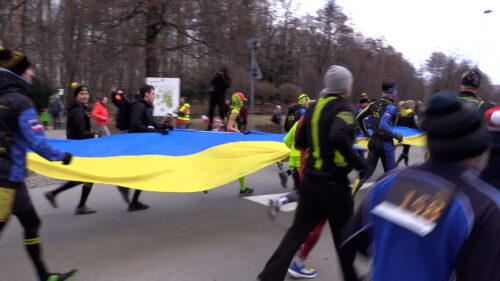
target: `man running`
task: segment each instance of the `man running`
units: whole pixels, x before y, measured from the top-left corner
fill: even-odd
[[[24,230],[24,244],[34,266],[40,281],[59,281],[68,280],[76,274],[76,269],[63,274],[50,273],[46,267],[41,248],[41,241],[38,233],[41,222],[32,203],[27,189],[24,182],[26,171],[26,153],[29,148],[49,161],[61,161],[65,166],[71,162],[72,154],[64,153],[50,146],[45,138],[42,125],[38,122],[33,103],[26,95],[26,88],[31,85],[34,73],[26,56],[20,52],[12,51],[0,47],[0,190],[0,232],[7,222],[11,213],[18,218]]]

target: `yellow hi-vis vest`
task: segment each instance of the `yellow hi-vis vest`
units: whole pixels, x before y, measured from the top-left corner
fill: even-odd
[[[190,105],[189,103],[185,103],[180,107],[179,112],[180,113],[184,113],[184,112],[186,108],[188,109],[184,116],[178,115],[177,119],[179,120],[188,121],[190,120]]]

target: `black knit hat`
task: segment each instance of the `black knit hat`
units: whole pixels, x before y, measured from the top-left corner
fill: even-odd
[[[20,76],[25,72],[27,68],[31,65],[26,56],[20,52],[8,50],[0,46],[0,66],[7,69]]]
[[[382,91],[385,92],[386,92],[391,89],[395,87],[396,86],[396,82],[391,80],[387,80],[389,81],[384,81],[382,84]]]
[[[74,91],[74,97],[76,97],[77,96],[79,92],[84,91],[89,91],[88,87],[84,85],[80,85],[76,87]]]
[[[490,137],[484,121],[474,106],[463,102],[458,99],[456,93],[445,91],[433,95],[425,112],[423,123],[423,129],[427,134],[427,145],[432,157],[454,161],[473,157],[481,154],[489,148]]]
[[[461,86],[471,89],[478,89],[480,85],[481,79],[481,75],[478,69],[467,70],[462,76],[461,79]]]

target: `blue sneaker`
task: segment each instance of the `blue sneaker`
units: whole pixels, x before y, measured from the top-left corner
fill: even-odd
[[[303,267],[298,267],[295,262],[292,262],[291,266],[289,267],[288,272],[292,277],[297,278],[313,278],[317,276],[317,270],[311,268],[306,264],[305,263]]]

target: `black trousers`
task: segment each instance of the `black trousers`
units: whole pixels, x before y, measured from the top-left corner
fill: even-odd
[[[221,119],[224,119],[225,117],[222,112],[221,110],[223,107],[225,103],[225,97],[222,95],[217,95],[213,94],[210,96],[209,109],[209,118],[210,124],[213,124],[213,120],[215,111],[215,107],[218,106],[218,112]]]
[[[258,277],[262,281],[275,281],[284,280],[288,269],[293,258],[300,246],[322,219],[327,218],[332,231],[334,244],[338,254],[342,240],[342,231],[348,220],[353,215],[353,202],[348,184],[347,176],[329,177],[315,175],[306,172],[300,186],[300,197],[298,206],[293,224],[288,230],[277,249],[267,263],[264,269]],[[352,263],[354,259],[354,253],[344,252],[339,257],[343,272],[345,281],[356,280],[356,276]]]

